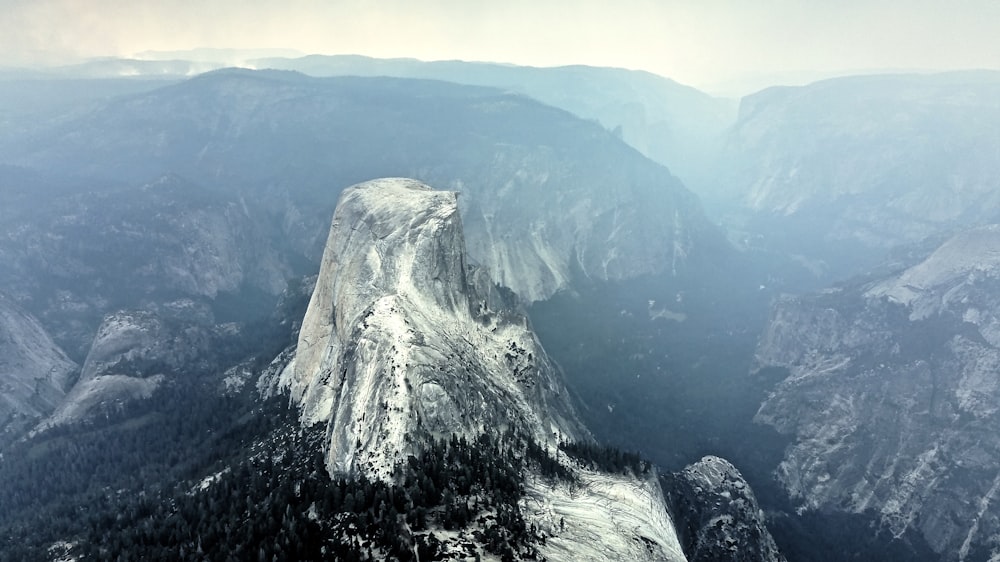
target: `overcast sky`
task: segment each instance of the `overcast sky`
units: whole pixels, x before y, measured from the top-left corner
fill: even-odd
[[[308,53],[353,53],[381,57],[481,60],[543,66],[575,63],[645,69],[703,89],[767,76],[823,75],[879,69],[943,70],[961,68],[1000,68],[1000,0],[488,0],[0,0],[0,66],[63,63],[79,57],[132,56],[147,50],[178,50],[199,47],[230,48],[286,48]]]

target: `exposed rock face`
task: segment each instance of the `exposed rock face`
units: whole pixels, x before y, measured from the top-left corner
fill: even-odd
[[[188,299],[165,304],[160,311],[119,311],[106,317],[98,330],[83,366],[79,379],[42,427],[78,422],[117,411],[132,401],[149,398],[160,385],[182,371],[197,372],[205,367],[202,363],[208,350],[222,342],[217,333],[225,328],[209,324],[211,314]]]
[[[913,243],[930,236],[996,221],[1000,205],[1000,161],[995,157],[1000,147],[1000,73],[987,71],[920,75],[863,76],[827,80],[801,87],[771,88],[744,99],[728,143],[731,175],[717,184],[728,190],[722,197],[735,202],[751,217],[747,228],[764,239],[756,242],[771,246],[779,245],[814,260],[838,261],[841,272],[852,263],[840,255],[845,252],[856,259],[860,251],[880,252],[902,243]]]
[[[1000,307],[1000,264],[996,250],[1000,237],[999,227],[991,226],[962,233],[941,246],[924,261],[883,281],[800,298],[787,298],[775,304],[770,323],[759,344],[756,359],[760,367],[775,366],[788,369],[788,378],[779,384],[760,409],[755,419],[795,438],[778,470],[779,478],[804,507],[877,513],[898,537],[910,529],[920,532],[931,547],[948,559],[976,559],[1000,553],[1000,504],[995,499],[1000,486],[997,463],[1000,445],[996,430],[1000,421],[1000,360],[995,313]]]
[[[441,436],[454,432],[473,436],[485,430],[517,429],[548,443],[556,433],[576,440],[588,435],[577,421],[557,368],[549,361],[510,295],[495,287],[484,272],[467,265],[456,193],[435,191],[413,180],[389,179],[360,184],[344,191],[336,212],[318,280],[300,332],[297,356],[289,382],[293,399],[301,405],[305,423],[330,422],[329,468],[337,472],[362,471],[372,476],[387,477],[408,452],[407,435],[422,427]]]
[[[461,192],[460,205],[467,232],[468,254],[496,275],[497,282],[512,289],[528,302],[547,299],[561,289],[572,288],[574,274],[606,281],[630,279],[643,275],[665,273],[677,276],[687,271],[689,257],[711,250],[714,231],[705,223],[697,200],[686,192],[671,189],[661,169],[635,170],[625,182],[613,179],[620,171],[590,162],[581,162],[573,171],[560,162],[564,157],[551,148],[507,147],[493,156],[488,173],[469,181],[451,181],[444,185]]]
[[[670,478],[669,494],[687,557],[691,561],[757,561],[784,562],[785,558],[779,551],[765,524],[762,512],[752,491],[738,470],[730,462],[715,456],[706,456]]]
[[[661,489],[655,479],[579,470],[576,474],[579,480],[575,485],[554,484],[529,476],[523,507],[526,519],[551,536],[539,550],[547,560],[573,562],[582,560],[679,561],[686,560]]]
[[[359,473],[382,480],[391,478],[396,465],[418,450],[414,436],[459,434],[470,437],[512,429],[551,449],[559,439],[584,440],[591,438],[577,418],[559,372],[539,344],[513,294],[493,284],[485,271],[467,264],[456,193],[435,191],[413,180],[384,178],[345,189],[337,207],[321,269],[300,333],[296,356],[280,377],[301,410],[303,424],[327,424],[327,464],[331,472]],[[599,473],[573,466],[583,484],[571,487],[529,475],[522,507],[526,520],[553,537],[538,548],[549,560],[609,559],[684,560],[656,480]]]
[[[0,446],[37,422],[39,418],[50,414],[62,399],[79,367],[56,345],[38,322],[12,302],[10,298],[0,292]]]

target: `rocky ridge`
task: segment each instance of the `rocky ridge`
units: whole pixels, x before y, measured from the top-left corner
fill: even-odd
[[[875,514],[898,538],[915,531],[946,560],[978,559],[1000,553],[1000,505],[994,501],[999,485],[995,460],[1000,452],[995,426],[1000,422],[1000,349],[994,312],[1000,305],[1000,262],[996,257],[997,226],[988,226],[958,234],[919,263],[885,279],[848,286],[805,297],[787,297],[776,303],[755,357],[759,368],[780,367],[788,372],[762,405],[755,419],[795,437],[778,469],[779,479],[804,509],[828,509]]]
[[[717,456],[707,456],[668,479],[668,488],[674,515],[679,522],[679,531],[689,561],[742,561],[781,562],[785,561],[766,526],[763,514],[751,489],[741,474],[731,463]]]

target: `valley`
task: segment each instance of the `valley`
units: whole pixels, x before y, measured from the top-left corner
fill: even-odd
[[[267,70],[230,69],[133,81],[111,75],[118,62],[69,68],[42,84],[6,74],[5,115],[30,115],[0,136],[0,559],[200,559],[779,560],[987,560],[999,553],[995,427],[998,400],[997,227],[998,74],[989,72],[853,77],[765,90],[738,101],[719,99],[647,73],[592,67],[540,68],[346,57],[267,58]]]

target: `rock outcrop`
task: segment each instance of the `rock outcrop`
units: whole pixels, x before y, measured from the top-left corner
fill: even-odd
[[[421,428],[443,437],[454,433],[470,435],[509,428],[535,436],[542,443],[559,436],[578,440],[587,434],[577,421],[558,369],[550,362],[509,294],[493,285],[484,271],[467,264],[456,193],[435,191],[413,180],[387,179],[361,184],[345,191],[337,207],[316,286],[300,332],[297,355],[289,383],[293,399],[301,405],[305,423],[330,422],[329,467],[334,472],[364,471],[370,476],[388,476],[408,451],[406,437]]]
[[[213,355],[224,356],[227,338],[237,334],[233,325],[214,325],[212,315],[207,306],[186,298],[154,306],[155,310],[123,310],[107,315],[98,330],[82,368],[79,378],[41,428],[90,420],[96,417],[117,413],[135,401],[150,398],[163,383],[187,376],[191,385],[197,374],[209,371],[215,362]]]
[[[554,452],[559,441],[589,441],[589,434],[578,420],[558,368],[547,357],[518,306],[516,296],[494,284],[484,270],[468,264],[456,193],[436,191],[411,179],[381,179],[345,189],[336,210],[319,277],[300,332],[296,356],[281,375],[281,384],[289,389],[305,424],[327,424],[327,467],[333,473],[359,474],[388,481],[407,456],[418,453],[420,435],[473,437],[511,430]],[[551,537],[538,550],[550,560],[606,559],[679,560],[684,559],[658,485],[653,477],[604,474],[577,466],[563,456],[563,465],[577,475],[577,483],[569,486],[528,473],[521,509],[526,520]]]
[[[63,398],[79,369],[77,365],[56,345],[38,321],[17,306],[9,297],[0,292],[0,447],[53,411]]]
[[[736,468],[726,460],[715,456],[707,456],[668,478],[668,493],[688,560],[692,562],[748,561],[771,562],[784,562],[785,558],[778,549],[765,523],[763,513],[750,487]]]
[[[776,304],[757,351],[757,366],[787,368],[787,373],[761,407],[755,419],[795,438],[778,469],[778,477],[803,508],[873,513],[898,536],[916,530],[944,559],[967,560],[1000,553],[1000,502],[995,501],[1000,485],[997,463],[1000,445],[995,428],[1000,421],[1000,354],[995,311],[1000,309],[1000,261],[997,257],[998,227],[990,226],[958,234],[918,264],[888,278],[805,297],[783,299]]]

